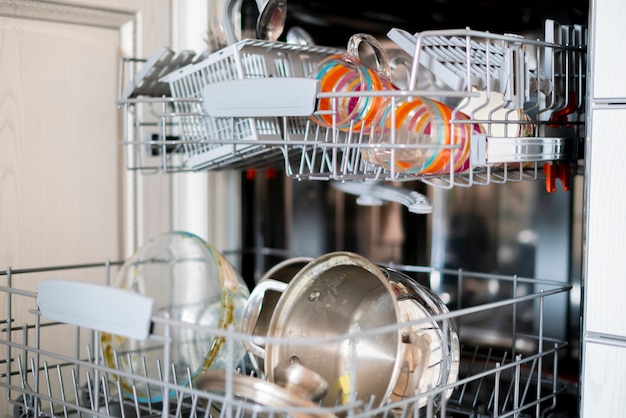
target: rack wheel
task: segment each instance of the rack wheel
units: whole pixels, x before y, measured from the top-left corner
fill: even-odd
[[[13,410],[13,417],[23,417],[25,418],[34,416],[35,404],[38,406],[39,413],[39,417],[46,417],[46,415],[41,413],[41,405],[39,399],[32,394],[22,394],[16,401]]]

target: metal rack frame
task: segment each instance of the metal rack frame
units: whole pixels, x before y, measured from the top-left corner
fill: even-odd
[[[552,296],[570,291],[570,287],[553,281],[414,266],[392,266],[415,276],[420,280],[441,280],[444,276],[460,290],[465,279],[480,280],[511,285],[511,296],[505,300],[464,307],[460,297],[449,313],[430,318],[434,321],[454,319],[462,336],[464,322],[471,321],[472,315],[508,312],[513,321],[510,347],[464,347],[461,359],[461,372],[456,382],[376,407],[351,402],[335,407],[304,407],[260,405],[252,401],[238,398],[233,391],[232,381],[227,379],[221,393],[205,391],[172,381],[166,353],[161,360],[163,374],[161,378],[144,376],[140,373],[131,374],[110,368],[104,363],[99,340],[99,331],[70,324],[51,321],[42,316],[37,304],[38,287],[41,280],[61,276],[106,286],[120,263],[104,262],[89,264],[4,270],[0,272],[0,299],[8,315],[0,336],[0,384],[13,408],[13,417],[94,416],[137,417],[141,416],[186,417],[218,416],[211,405],[218,405],[222,416],[317,416],[371,417],[376,416],[435,416],[446,417],[469,416],[537,416],[548,413],[556,404],[556,397],[567,388],[558,378],[559,353],[567,344],[543,336],[544,306]],[[159,403],[140,403],[125,395],[116,377],[121,375],[153,385],[172,395]],[[536,305],[539,320],[533,330],[517,329],[515,323],[517,307],[528,303]],[[155,316],[151,320],[163,326],[164,334],[148,337],[167,342],[167,330],[173,327],[199,328],[195,325]],[[252,337],[233,330],[211,330],[201,327],[203,332],[214,332],[225,337],[228,345]],[[226,369],[226,373],[240,373],[255,376],[254,362],[243,362],[239,368]],[[453,393],[438,412],[433,409],[432,398],[450,389]],[[69,336],[68,341],[58,342],[57,335]],[[358,335],[344,335],[344,339],[358,338]],[[272,343],[282,343],[276,337]],[[299,343],[289,339],[289,344]]]
[[[332,48],[298,46],[275,42],[245,40],[170,73],[160,81],[171,83],[172,97],[147,97],[125,98],[120,94],[119,106],[124,110],[127,121],[123,143],[127,151],[127,169],[149,173],[198,170],[224,170],[271,167],[284,169],[287,176],[300,180],[373,181],[421,181],[436,187],[448,188],[544,178],[543,166],[557,164],[573,167],[582,154],[581,140],[584,136],[585,52],[586,35],[582,27],[567,27],[548,21],[544,41],[527,39],[514,35],[498,35],[469,29],[428,31],[411,35],[404,33],[403,43],[389,36],[413,56],[409,87],[404,91],[389,92],[331,93],[321,92],[311,99],[384,95],[392,108],[400,97],[427,97],[449,103],[458,112],[463,112],[463,99],[478,98],[478,87],[489,97],[498,92],[505,99],[502,110],[523,109],[529,119],[513,121],[469,114],[469,119],[453,117],[451,124],[482,124],[485,134],[472,134],[470,144],[471,166],[458,173],[451,163],[449,172],[442,174],[400,172],[394,169],[395,150],[418,149],[458,150],[461,145],[453,138],[450,144],[426,145],[404,144],[391,142],[383,145],[391,152],[391,168],[387,169],[363,159],[363,152],[374,148],[365,129],[357,131],[320,127],[305,116],[278,115],[269,117],[253,113],[235,116],[210,116],[205,109],[219,97],[203,96],[203,88],[228,81],[236,90],[238,81],[247,81],[245,94],[259,101],[253,80],[260,86],[269,78],[305,77],[317,59],[338,52]],[[420,72],[429,72],[453,85],[446,89],[418,89],[417,80]],[[509,136],[508,126],[528,126],[527,136]],[[504,126],[504,136],[493,136],[491,131]],[[272,107],[269,96],[266,105]]]

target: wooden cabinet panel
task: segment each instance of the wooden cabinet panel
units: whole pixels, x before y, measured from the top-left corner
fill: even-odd
[[[116,105],[120,56],[142,50],[153,51],[159,46],[169,44],[171,15],[169,0],[122,2],[116,10],[115,4],[103,1],[81,6],[76,4],[21,2],[10,6],[0,4],[0,182],[0,265],[17,268],[99,261],[123,257],[128,230],[124,194],[130,183],[123,168],[122,149],[117,143],[122,137],[122,113]],[[141,190],[146,194],[155,189],[158,196],[170,190],[161,186],[165,179]],[[168,207],[156,205],[157,209],[149,213],[158,219],[169,219]]]
[[[124,170],[122,148],[117,142],[122,139],[122,112],[116,107],[119,64],[122,55],[144,50],[150,52],[162,45],[170,45],[170,0],[110,2],[105,0],[84,5],[56,2],[0,2],[0,270],[52,266],[119,259],[124,256],[129,234],[128,191],[137,192],[130,187],[129,174]],[[141,220],[167,229],[170,225],[158,220],[169,219],[168,206],[152,205],[148,202],[150,221]],[[141,192],[156,200],[170,189],[162,186],[164,178],[141,187]],[[0,416],[6,416],[14,411],[3,390],[0,405]],[[54,337],[41,342],[53,351],[64,343],[64,338]],[[20,288],[35,288],[37,281],[29,281]],[[1,299],[0,312],[7,312],[6,299]],[[20,327],[22,318],[14,316],[14,326]],[[18,376],[13,376],[11,383],[20,386]],[[89,281],[94,277],[66,277]]]
[[[117,193],[120,182],[118,150],[113,146],[118,130],[115,104],[116,67],[120,41],[118,32],[99,28],[51,22],[0,17],[0,74],[0,139],[1,143],[0,220],[0,260],[16,267],[34,263],[47,265],[72,262],[91,261],[98,257],[116,256],[120,231]]]

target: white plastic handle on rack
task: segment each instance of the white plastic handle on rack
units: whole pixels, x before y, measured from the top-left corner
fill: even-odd
[[[309,116],[314,113],[318,91],[321,89],[319,80],[300,77],[269,77],[267,78],[231,80],[206,85],[203,90],[203,102],[206,113],[212,117],[269,117],[292,116]]]
[[[43,316],[49,319],[135,339],[144,339],[149,336],[152,324],[155,302],[152,298],[123,289],[75,281],[56,279],[43,280],[39,283],[37,301],[39,310]]]

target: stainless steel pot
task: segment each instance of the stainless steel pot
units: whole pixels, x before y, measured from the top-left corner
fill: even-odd
[[[244,321],[251,325],[256,322],[266,292],[270,290],[282,292],[273,312],[265,341],[252,340],[253,351],[264,359],[268,381],[274,381],[274,367],[290,361],[297,361],[305,367],[318,373],[330,384],[322,402],[324,406],[343,405],[354,402],[368,405],[385,403],[395,394],[413,394],[429,361],[430,336],[423,335],[402,324],[403,312],[400,308],[395,290],[381,268],[358,254],[347,252],[336,252],[327,254],[312,261],[302,268],[288,284],[270,279],[259,282],[252,292],[244,311]]]

